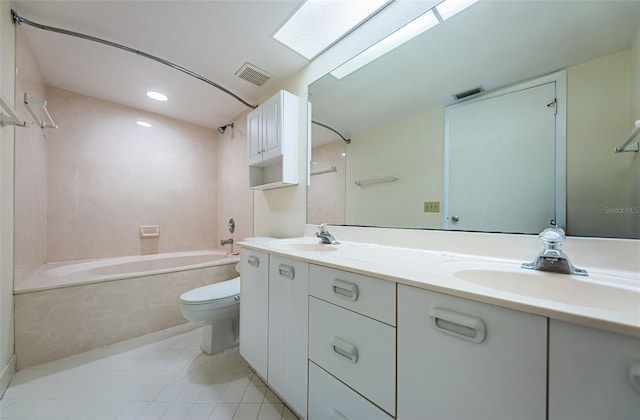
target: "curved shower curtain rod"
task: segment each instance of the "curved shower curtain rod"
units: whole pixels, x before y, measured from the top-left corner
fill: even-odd
[[[313,120],[312,119],[312,123],[325,128],[335,133],[336,134],[344,141],[348,144],[350,144],[351,143],[351,139],[348,139],[346,138],[340,133],[336,130],[329,126],[320,122]]]
[[[249,108],[255,109],[258,105],[253,105],[247,102],[237,95],[227,89],[208,79],[188,69],[161,58],[133,48],[117,43],[92,36],[64,29],[41,24],[30,21],[20,16],[13,10],[11,10],[12,19],[14,24],[25,24],[33,27],[39,29],[67,35],[99,43],[126,51],[157,62],[161,63],[202,81],[212,86],[233,97]]]
[[[24,24],[39,29],[75,37],[91,41],[116,48],[160,63],[182,72],[206,83],[231,96],[246,106],[253,109],[257,108],[257,105],[252,105],[240,97],[229,90],[206,78],[190,70],[166,60],[143,51],[110,41],[77,32],[37,23],[19,16],[12,8],[11,13],[13,23],[21,25]],[[311,122],[328,129],[339,135],[348,145],[352,141],[343,137],[339,132],[325,124],[315,121]]]

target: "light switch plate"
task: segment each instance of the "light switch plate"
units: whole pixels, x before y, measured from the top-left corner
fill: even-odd
[[[438,213],[439,211],[439,206],[440,202],[436,201],[437,202],[424,202],[424,212],[433,212]]]

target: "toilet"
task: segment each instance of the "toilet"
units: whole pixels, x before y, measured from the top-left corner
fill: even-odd
[[[196,288],[183,293],[180,297],[182,314],[188,321],[204,324],[203,335],[201,346],[202,351],[209,354],[213,354],[238,345],[239,341],[239,313],[240,291],[240,276],[236,278]]]
[[[188,321],[204,324],[203,335],[201,346],[202,351],[209,354],[213,354],[235,346],[239,344],[239,315],[240,293],[240,276],[236,278],[196,288],[183,293],[180,297],[182,314]],[[275,239],[270,237],[249,237],[242,240],[246,242],[263,242]],[[240,261],[236,266],[236,271],[240,273],[241,266]]]

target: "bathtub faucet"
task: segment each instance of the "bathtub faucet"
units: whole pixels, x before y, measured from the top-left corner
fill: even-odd
[[[231,244],[231,249],[229,253],[229,255],[237,255],[238,253],[239,252],[234,252],[233,246],[234,242],[232,238],[228,238],[230,239],[224,239],[220,241],[220,245],[223,246]]]

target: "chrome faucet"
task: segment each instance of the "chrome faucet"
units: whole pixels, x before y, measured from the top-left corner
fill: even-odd
[[[239,252],[234,252],[234,248],[233,246],[234,242],[233,238],[228,238],[230,239],[224,239],[220,240],[220,245],[223,246],[231,244],[231,249],[228,255],[237,255],[238,253]]]
[[[325,244],[339,244],[339,243],[329,232],[327,228],[327,223],[322,224],[318,226],[319,231],[315,233],[316,237],[320,238],[320,243]]]
[[[574,267],[565,253],[560,249],[566,238],[564,231],[555,225],[544,230],[538,235],[543,243],[544,247],[543,251],[530,263],[522,263],[521,268],[567,274],[572,274],[585,276],[589,275],[586,270]]]

